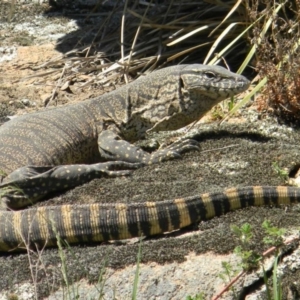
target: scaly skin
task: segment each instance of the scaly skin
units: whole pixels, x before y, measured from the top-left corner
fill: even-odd
[[[170,67],[156,71],[108,94],[81,103],[25,115],[12,120],[0,127],[0,169],[8,174],[0,185],[3,206],[16,209],[32,204],[52,192],[68,189],[101,176],[119,176],[129,174],[130,170],[145,165],[180,157],[183,152],[198,149],[198,142],[191,140],[184,140],[152,153],[148,153],[130,143],[145,137],[148,132],[154,131],[175,130],[199,119],[217,103],[248,88],[250,82],[244,77],[217,66],[207,66],[195,64]],[[241,200],[248,190],[240,192],[236,189],[231,198],[226,196],[203,195],[203,200],[197,196],[184,199],[178,199],[157,203],[101,205],[97,204],[78,206],[43,207],[21,211],[0,211],[0,251],[6,251],[27,245],[51,246],[56,244],[56,233],[70,243],[85,241],[103,241],[111,239],[120,239],[144,235],[151,235],[183,227],[206,218],[244,205]],[[258,203],[266,204],[258,193],[257,187],[252,194],[254,205]],[[279,198],[281,202],[286,188],[281,188]],[[219,200],[223,203],[224,209],[218,209]],[[287,202],[291,200],[291,193],[288,189]],[[273,187],[272,193],[278,190]]]
[[[156,71],[106,95],[77,104],[42,111],[22,116],[12,120],[0,127],[0,170],[8,174],[0,186],[0,191],[2,195],[2,206],[17,209],[27,206],[43,198],[51,192],[69,189],[104,175],[109,176],[117,176],[129,174],[129,169],[134,169],[142,165],[155,163],[179,157],[184,152],[198,149],[198,142],[191,140],[186,140],[169,146],[152,153],[148,153],[129,143],[144,138],[147,132],[178,129],[199,119],[216,104],[225,99],[247,89],[249,82],[245,77],[233,73],[221,67],[194,64],[174,66]]]
[[[88,205],[69,205],[41,207],[14,212],[8,211],[0,211],[0,251],[23,250],[25,245],[34,247],[57,246],[56,233],[68,243],[97,242],[143,236],[150,236],[179,229],[202,220],[206,220],[234,210],[251,206],[290,204],[300,202],[300,188],[292,187],[270,187],[257,186],[255,187],[233,188],[221,192],[209,193],[159,202],[102,204],[97,203]]]

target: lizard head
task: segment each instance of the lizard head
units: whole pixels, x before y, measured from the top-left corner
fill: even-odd
[[[244,91],[248,88],[250,83],[244,76],[233,73],[226,69],[222,67],[218,66],[212,66],[196,64],[188,65],[181,70],[180,74],[180,78],[182,82],[181,86],[184,93],[188,92],[187,96],[192,98],[201,102],[202,98],[212,99],[216,101],[216,103],[230,97],[240,93]],[[209,109],[212,107],[210,105]],[[192,94],[196,94],[195,96]]]
[[[159,119],[149,131],[175,130],[185,126],[194,121],[198,120],[210,110],[214,105],[227,98],[240,93],[248,88],[250,83],[244,76],[233,73],[222,67],[218,66],[212,66],[197,64],[185,65],[177,66],[177,70],[173,67],[177,74],[173,73],[173,80],[177,75],[177,84],[179,87],[177,96],[170,99],[165,105],[166,110],[163,117]]]
[[[121,119],[122,123],[123,135],[127,140],[136,140],[145,136],[146,132],[157,131],[175,130],[185,126],[199,119],[211,109],[215,105],[221,101],[229,97],[239,93],[247,89],[249,85],[249,81],[243,76],[233,73],[219,66],[209,66],[198,64],[181,65],[160,69],[146,76],[141,77],[131,84],[124,87],[126,103],[127,108],[126,113]],[[117,96],[109,101],[119,100]]]

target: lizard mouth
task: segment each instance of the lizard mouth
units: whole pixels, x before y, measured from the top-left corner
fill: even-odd
[[[224,79],[221,83],[220,81],[211,82],[208,84],[199,84],[195,82],[194,84],[190,84],[188,88],[188,90],[192,90],[205,91],[212,94],[218,92],[224,92],[235,93],[241,92],[247,90],[250,84],[250,81],[241,79],[238,79],[232,83],[232,80],[229,79],[228,81],[224,81]]]

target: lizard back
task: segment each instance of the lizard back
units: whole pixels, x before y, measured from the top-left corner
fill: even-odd
[[[90,163],[99,160],[94,120],[86,105],[79,104],[46,110],[18,117],[0,127],[0,169],[5,172],[10,172],[20,167],[28,165],[34,165],[39,166],[75,163]]]

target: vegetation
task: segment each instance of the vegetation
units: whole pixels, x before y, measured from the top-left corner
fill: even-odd
[[[270,225],[272,224],[266,219],[261,226],[264,231],[264,236],[263,240],[264,244],[270,246],[269,250],[264,253],[257,253],[252,248],[251,241],[254,235],[251,225],[247,223],[245,223],[240,227],[233,225],[232,230],[238,239],[240,244],[236,247],[234,251],[241,259],[240,270],[236,270],[227,262],[222,263],[223,272],[220,275],[227,287],[212,299],[217,300],[227,290],[231,291],[234,299],[238,299],[238,296],[235,291],[234,283],[246,273],[255,269],[261,268],[266,289],[266,295],[268,300],[282,300],[282,287],[280,278],[278,274],[278,263],[280,256],[280,248],[285,245],[283,238],[283,234],[285,233],[285,229],[280,228]],[[269,253],[274,253],[272,272],[272,284],[270,287],[268,276],[264,266],[264,260]]]

